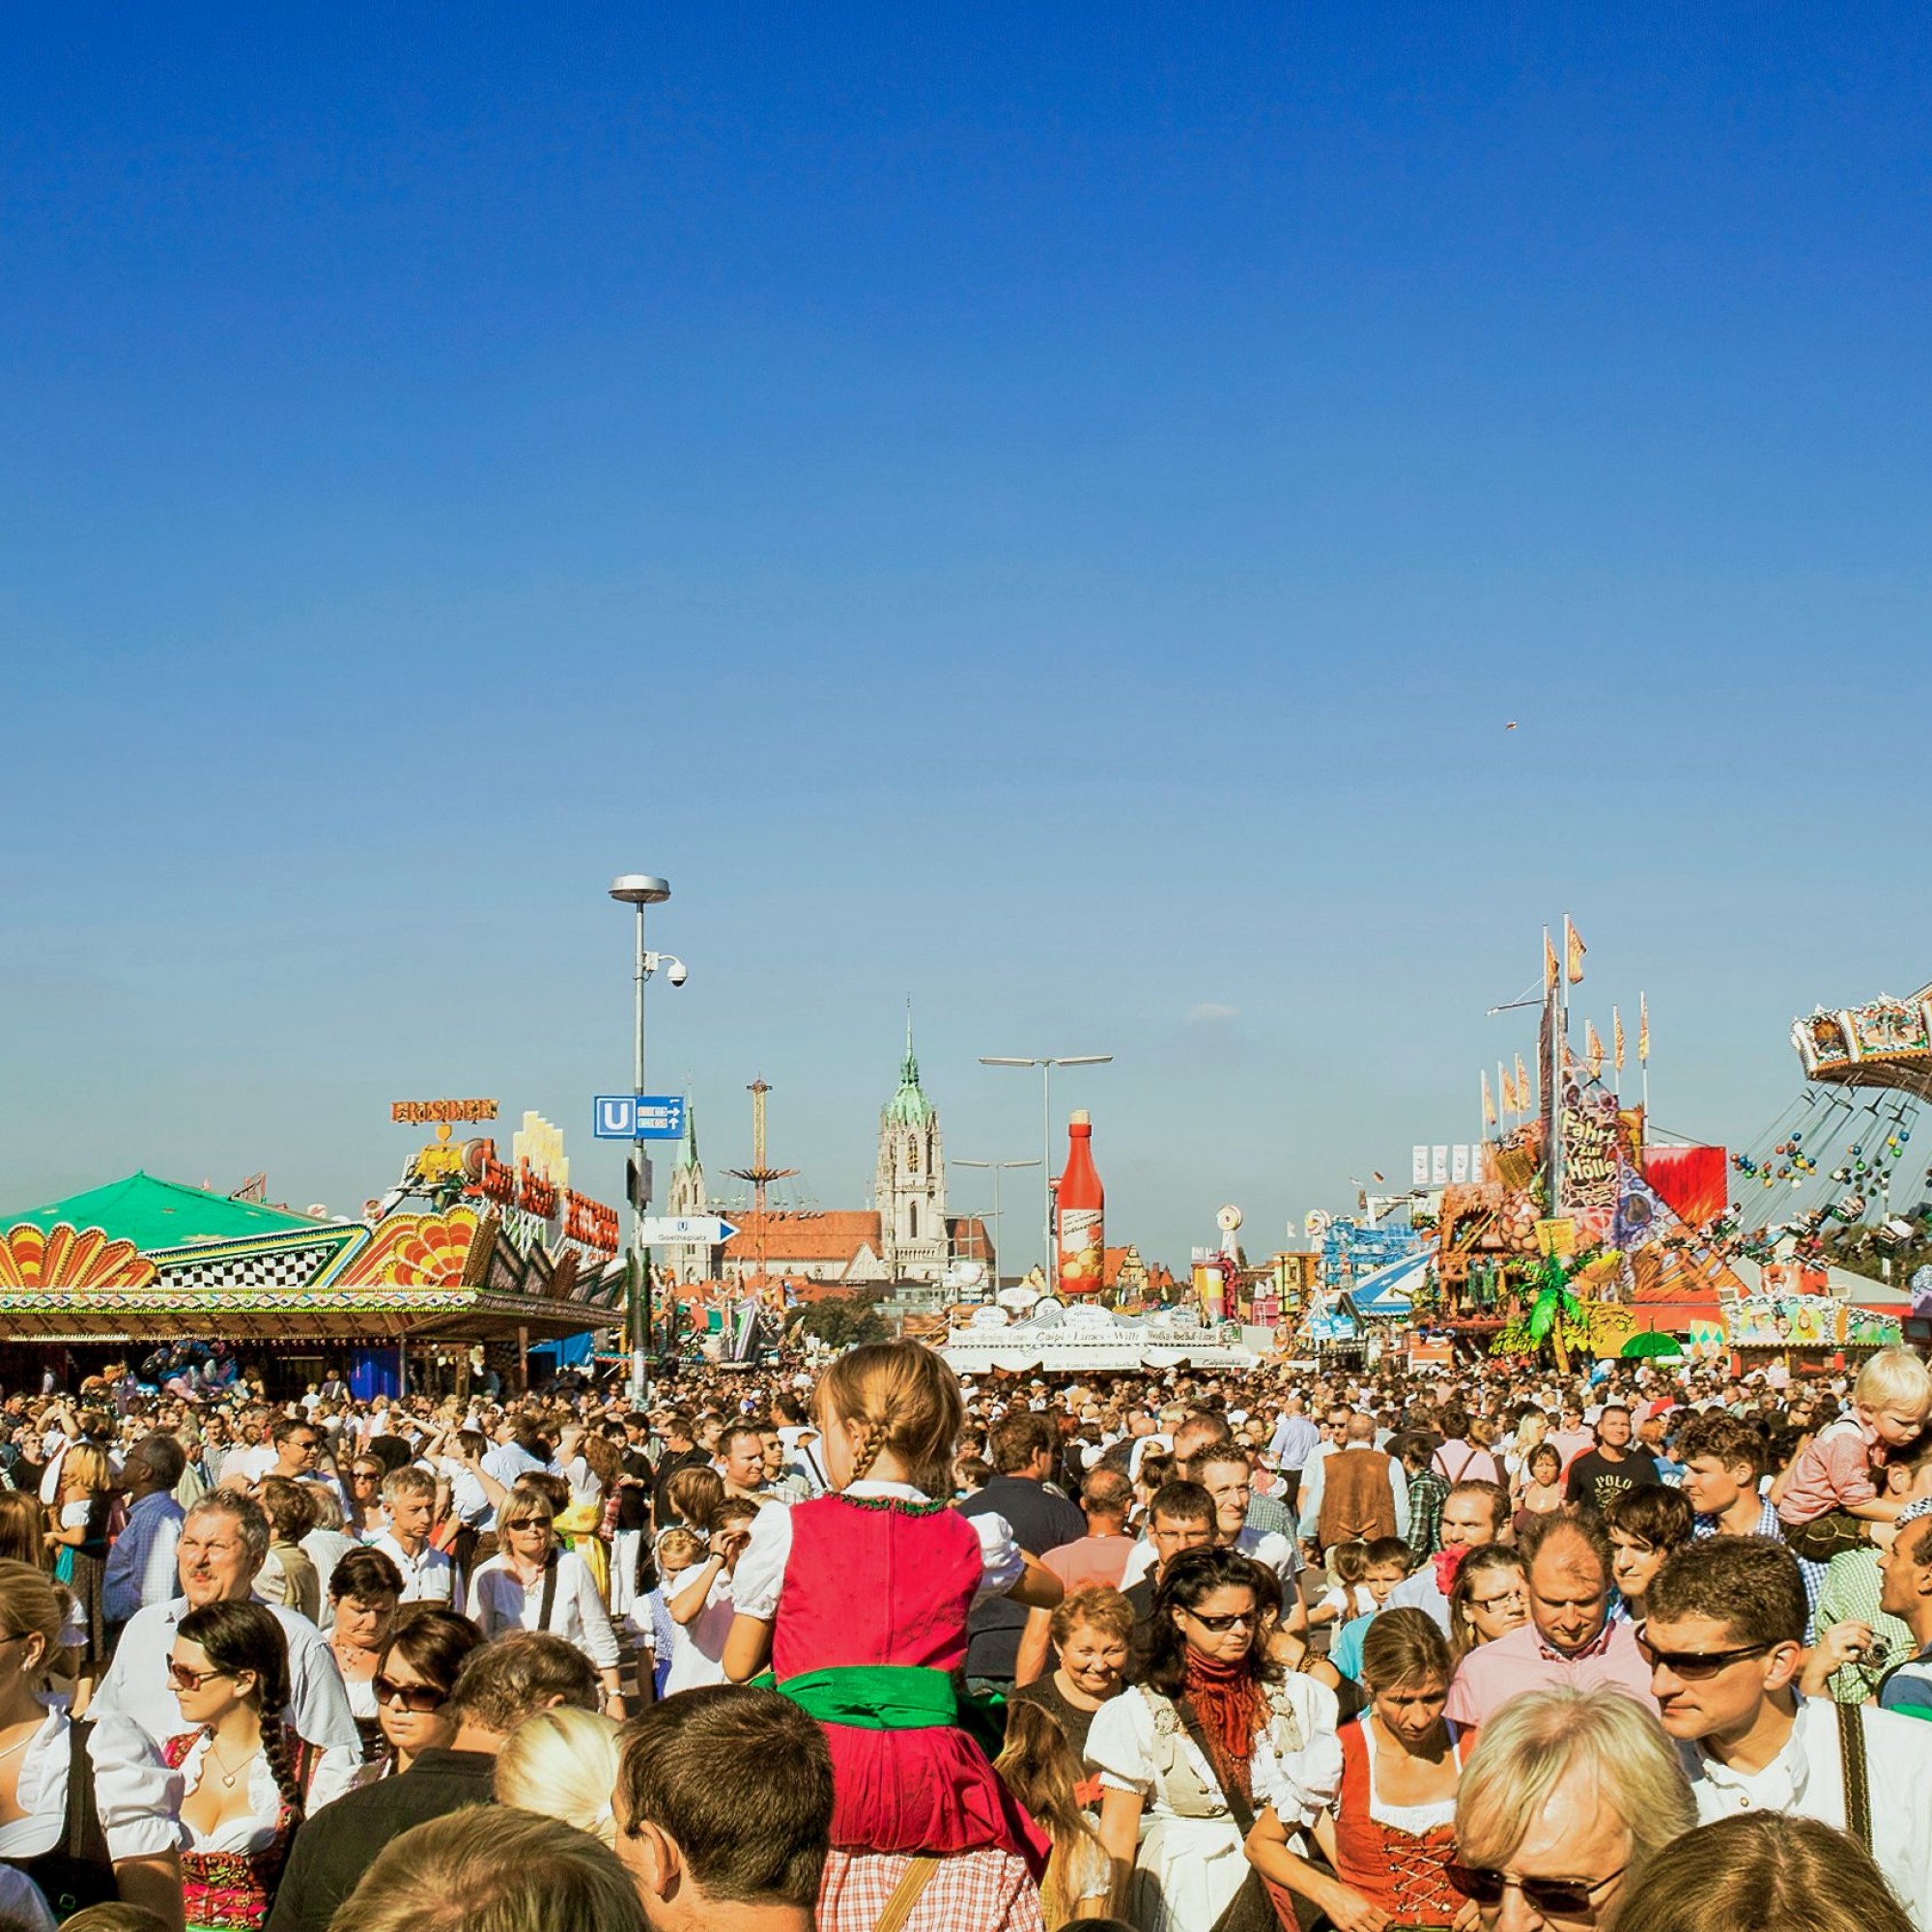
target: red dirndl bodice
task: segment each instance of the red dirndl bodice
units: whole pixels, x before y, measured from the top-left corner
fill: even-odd
[[[1335,1823],[1336,1871],[1347,1885],[1390,1914],[1396,1925],[1450,1924],[1465,1902],[1450,1883],[1445,1869],[1455,1857],[1454,1828],[1445,1822],[1419,1835],[1379,1823],[1372,1817],[1372,1765],[1366,1715],[1341,1731],[1344,1770]],[[1461,1763],[1470,1732],[1455,1735],[1452,1747]]]
[[[857,1665],[912,1665],[962,1676],[967,1649],[967,1617],[984,1570],[979,1535],[968,1520],[945,1506],[831,1494],[791,1509],[792,1541],[774,1623],[771,1661],[777,1682],[818,1669]],[[994,1848],[1014,1852],[1042,1870],[1049,1843],[1009,1793],[980,1747],[964,1730],[950,1726],[892,1731],[825,1723],[836,1776],[832,1844],[842,1851],[953,1853]]]

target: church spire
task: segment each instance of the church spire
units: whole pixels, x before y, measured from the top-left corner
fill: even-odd
[[[687,1089],[683,1113],[683,1131],[681,1136],[679,1152],[674,1171],[696,1170],[700,1166],[696,1130],[695,1108],[690,1093]]]
[[[909,997],[906,1004],[906,1046],[899,1087],[885,1110],[888,1120],[900,1124],[923,1126],[932,1119],[933,1110],[922,1088],[914,1043],[911,1002]]]

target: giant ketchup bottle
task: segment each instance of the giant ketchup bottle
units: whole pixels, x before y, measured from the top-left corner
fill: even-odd
[[[1092,1126],[1089,1112],[1080,1109],[1070,1116],[1068,1155],[1057,1194],[1057,1235],[1059,1292],[1064,1297],[1097,1296],[1103,1286],[1104,1245],[1104,1192],[1091,1154]]]

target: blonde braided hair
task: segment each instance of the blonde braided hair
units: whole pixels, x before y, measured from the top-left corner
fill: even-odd
[[[914,1484],[939,1500],[951,1494],[952,1459],[965,1418],[956,1377],[936,1352],[917,1343],[904,1341],[857,1347],[838,1358],[824,1373],[815,1397],[822,1421],[858,1424],[852,1481],[862,1480],[888,1450],[902,1463]]]

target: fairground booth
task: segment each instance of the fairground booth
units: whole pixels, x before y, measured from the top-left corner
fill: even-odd
[[[497,1160],[493,1140],[451,1145],[446,1119],[437,1141],[412,1160],[402,1182],[356,1220],[329,1219],[138,1174],[64,1199],[0,1214],[0,1387],[36,1389],[46,1369],[65,1384],[116,1359],[139,1369],[155,1353],[185,1355],[211,1345],[261,1373],[271,1392],[298,1390],[338,1369],[361,1398],[410,1389],[462,1392],[487,1364],[506,1388],[526,1385],[534,1350],[546,1375],[565,1348],[621,1321],[625,1282],[615,1211],[570,1191],[556,1129],[527,1114],[510,1165]]]

